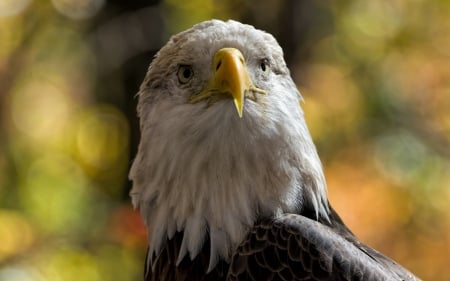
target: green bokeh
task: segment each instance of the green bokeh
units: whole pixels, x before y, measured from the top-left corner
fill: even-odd
[[[0,6],[0,281],[141,280],[147,239],[145,230],[127,195],[129,188],[127,174],[139,136],[136,124],[135,95],[153,55],[170,35],[203,20],[212,18],[241,20],[272,32],[284,48],[288,65],[305,99],[304,107],[307,120],[323,161],[329,184],[331,201],[352,229],[365,241],[391,256],[426,280],[443,280],[450,275],[446,253],[450,252],[450,161],[450,1],[362,1],[261,1],[256,5],[250,1],[185,1],[173,0],[123,4],[116,1],[91,0],[87,1],[16,1],[6,0]]]

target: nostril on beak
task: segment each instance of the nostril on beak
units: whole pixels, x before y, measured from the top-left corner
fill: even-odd
[[[214,70],[218,71],[222,63],[222,62],[220,59],[216,66],[216,69]]]

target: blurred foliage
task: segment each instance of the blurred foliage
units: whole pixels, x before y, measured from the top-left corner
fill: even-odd
[[[403,0],[377,1],[349,0],[340,2],[328,1],[262,0],[256,5],[250,1],[185,1],[177,0],[155,1],[57,0],[2,0],[0,7],[0,280],[17,281],[66,280],[141,280],[146,243],[146,233],[136,212],[132,210],[127,194],[130,186],[127,180],[127,172],[139,138],[135,109],[135,94],[153,55],[172,34],[208,18],[234,18],[271,32],[279,39],[294,77],[305,98],[305,114],[323,161],[329,185],[330,200],[346,222],[362,240],[392,257],[426,280],[446,280],[450,275],[447,256],[450,251],[450,109],[450,1]]]

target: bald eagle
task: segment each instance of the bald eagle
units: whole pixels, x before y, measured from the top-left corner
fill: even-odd
[[[345,225],[328,202],[322,166],[308,130],[300,104],[302,98],[294,83],[284,60],[281,47],[270,34],[239,22],[211,20],[199,24],[172,37],[153,60],[139,91],[138,114],[140,118],[141,138],[137,154],[130,171],[133,187],[130,194],[135,207],[140,209],[141,215],[149,230],[149,245],[145,269],[145,280],[386,280],[419,280],[414,275],[395,262],[360,242]]]

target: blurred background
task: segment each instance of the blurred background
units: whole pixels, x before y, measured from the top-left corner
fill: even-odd
[[[305,99],[305,114],[325,168],[331,202],[352,230],[366,243],[395,259],[425,280],[450,280],[449,254],[450,244],[450,1],[400,0],[367,1],[363,0],[330,1],[260,0],[257,5],[247,0],[218,1],[150,0],[0,0],[0,281],[142,280],[146,235],[138,214],[132,209],[128,193],[131,186],[126,177],[139,139],[135,107],[135,95],[155,52],[174,34],[200,21],[212,18],[241,20],[274,34],[284,49],[286,59],[295,80]]]

